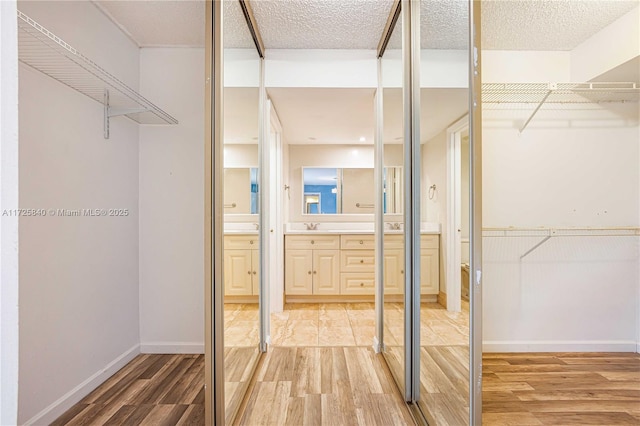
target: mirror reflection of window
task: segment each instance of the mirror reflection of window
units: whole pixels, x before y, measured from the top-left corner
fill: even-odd
[[[258,173],[258,168],[250,168],[250,187],[251,205],[251,209],[250,214],[258,214],[258,207],[259,203],[258,202],[259,196]]]

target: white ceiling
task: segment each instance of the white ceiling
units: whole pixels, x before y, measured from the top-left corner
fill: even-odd
[[[639,4],[637,0],[484,0],[483,5],[483,48],[513,50],[570,50]],[[392,0],[251,0],[251,4],[266,48],[345,49],[376,49],[392,4]],[[204,46],[204,0],[155,0],[137,1],[95,0],[95,4],[109,16],[141,47],[164,46]],[[457,49],[466,48],[467,2],[463,0],[422,0],[422,48]],[[225,45],[229,47],[248,47],[252,46],[245,22],[236,0],[225,0]],[[391,46],[399,46],[399,35],[391,39]]]

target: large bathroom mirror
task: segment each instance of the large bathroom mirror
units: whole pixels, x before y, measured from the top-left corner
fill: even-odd
[[[223,1],[223,51],[224,71],[223,100],[223,192],[224,208],[223,275],[224,343],[225,423],[232,424],[244,398],[260,354],[260,310],[259,301],[261,272],[260,267],[260,232],[252,223],[259,223],[259,176],[258,147],[261,142],[259,133],[261,61],[245,19],[243,11],[239,1]],[[238,221],[238,215],[256,215],[246,227]]]
[[[303,178],[302,214],[372,214],[374,210],[374,168],[331,168],[305,167],[302,174]],[[384,192],[383,207],[384,213],[393,214],[398,214],[402,212],[402,166],[384,168]]]
[[[258,167],[245,168],[241,167],[236,168],[224,167],[224,210],[225,214],[250,214],[257,215],[259,206],[258,199]]]

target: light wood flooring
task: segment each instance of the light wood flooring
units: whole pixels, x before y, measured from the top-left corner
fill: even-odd
[[[515,354],[484,354],[483,359],[483,425],[640,425],[640,355],[629,353],[519,353]],[[257,373],[257,381],[244,412],[238,418],[239,424],[333,424],[342,425],[411,424],[388,370],[380,358],[367,348],[349,347],[316,347],[310,348],[272,347]],[[204,425],[204,360],[202,355],[140,355],[112,377],[55,421],[52,425]],[[448,403],[433,401],[431,407],[441,407],[442,417],[431,423],[456,426],[466,424],[447,417]],[[423,348],[437,364],[438,352],[447,348],[446,346]],[[441,394],[465,393],[457,385],[456,390],[450,392],[441,386]],[[443,368],[443,374],[449,379],[457,377]],[[439,380],[435,375],[433,385],[442,386]]]
[[[245,410],[237,424],[244,425],[368,425],[409,425],[414,424],[409,412],[402,399],[382,358],[367,347],[274,347],[268,354],[259,373]]]
[[[512,354],[483,354],[483,425],[640,425],[640,355],[631,353],[528,353]]]

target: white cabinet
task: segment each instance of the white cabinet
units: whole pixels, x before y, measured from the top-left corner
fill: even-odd
[[[340,253],[338,236],[324,235],[305,236],[288,236],[285,240],[285,294],[290,295],[332,295],[339,294],[340,285],[339,278],[339,265]]]
[[[371,234],[345,235],[312,234],[314,235],[287,235],[285,241],[285,293],[292,296],[317,295],[333,296],[337,295],[370,296],[375,295],[375,236]],[[384,293],[390,295],[400,295],[404,293],[405,270],[404,255],[404,239],[402,235],[394,234],[387,234],[384,239],[383,274]],[[439,235],[422,235],[420,256],[421,262],[421,295],[437,295],[439,291]],[[240,265],[237,270],[243,270]]]
[[[259,267],[260,261],[258,247],[258,235],[234,235],[224,237],[224,271],[223,269],[225,295],[230,296],[257,296],[259,285]]]
[[[439,262],[439,235],[422,235],[421,240],[420,265],[421,275],[421,295],[439,295],[439,277],[440,273]]]

